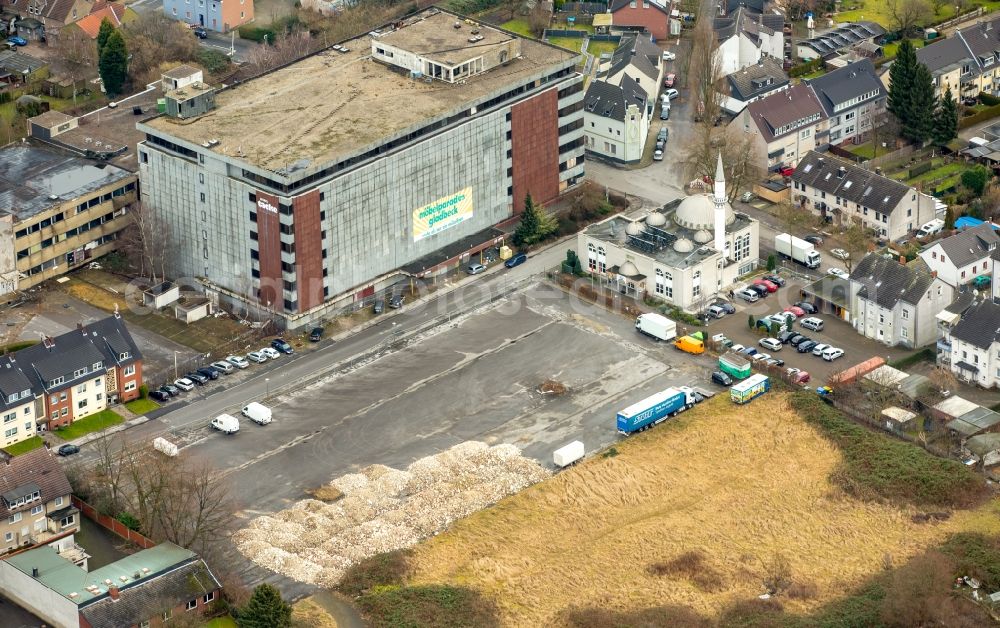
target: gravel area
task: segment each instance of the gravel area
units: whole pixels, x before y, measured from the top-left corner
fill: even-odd
[[[248,558],[259,565],[299,581],[325,587],[335,586],[349,566],[373,555],[410,546],[445,529],[452,523],[548,477],[549,472],[536,462],[522,456],[517,446],[504,444],[491,447],[482,442],[468,441],[457,445],[441,453],[417,460],[404,471],[380,465],[369,466],[361,472],[344,475],[330,483],[345,496],[332,503],[311,499],[299,501],[290,508],[269,516],[259,517],[234,535],[235,546]]]

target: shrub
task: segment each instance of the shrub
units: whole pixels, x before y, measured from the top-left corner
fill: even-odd
[[[662,306],[661,311],[664,315],[676,321],[684,323],[688,325],[697,327],[703,325],[703,322],[695,316],[692,315],[675,306]]]
[[[763,627],[777,626],[783,624],[785,616],[782,605],[773,598],[764,600],[757,598],[735,601],[728,608],[724,609],[719,619],[718,625],[725,628]]]
[[[348,568],[337,588],[341,592],[350,597],[357,597],[378,586],[397,585],[402,585],[410,571],[408,561],[410,550],[397,550],[390,552],[379,554],[364,560]]]
[[[934,168],[934,162],[930,160],[921,163],[909,169],[908,173],[907,178],[914,178],[931,170]]]
[[[893,360],[889,364],[894,368],[905,370],[923,361],[932,362],[936,361],[936,355],[934,349],[927,347],[910,355],[897,360]]]
[[[198,61],[209,73],[217,74],[228,69],[231,63],[230,58],[225,54],[218,50],[204,48],[200,48],[197,55]]]
[[[263,27],[252,24],[249,24],[239,27],[238,31],[240,38],[250,40],[259,43],[263,43],[274,44],[276,35],[275,31],[270,28]]]
[[[116,520],[130,530],[138,532],[141,530],[141,522],[133,515],[127,512],[123,512],[116,515]]]
[[[378,628],[386,628],[404,626],[437,627],[496,626],[499,622],[497,609],[492,601],[472,589],[447,585],[425,585],[421,586],[393,586],[381,587],[357,598],[356,602],[370,624]]]
[[[822,68],[823,64],[823,59],[817,58],[791,68],[788,73],[790,77],[798,77],[815,72]]]
[[[672,628],[709,628],[713,622],[689,608],[677,605],[668,605],[631,611],[619,611],[602,608],[573,606],[564,611],[564,621],[560,624],[575,628],[618,628],[622,627],[649,628],[668,626]]]
[[[978,123],[1000,115],[1000,105],[994,105],[976,112],[972,115],[968,116],[964,116],[959,120],[958,129],[963,129]]]
[[[653,563],[647,567],[647,571],[654,576],[673,576],[689,580],[699,588],[709,592],[721,590],[724,586],[722,575],[710,566],[704,563],[704,556],[700,551],[692,550],[683,553],[668,561]]]
[[[979,502],[987,493],[984,479],[957,461],[935,457],[921,448],[866,429],[850,421],[838,410],[826,404],[814,393],[801,391],[792,395],[791,404],[804,420],[815,425],[842,450],[843,460],[831,479],[849,494],[862,499],[877,498],[919,507],[964,507]]]
[[[139,387],[139,396],[141,399],[145,399],[148,397],[149,389],[147,385],[144,384]]]
[[[979,101],[983,104],[989,106],[993,106],[1000,105],[1000,98],[992,95],[985,92],[981,92],[978,96]]]
[[[980,580],[986,590],[994,591],[1000,588],[1000,539],[987,537],[978,533],[967,532],[953,535],[942,546],[942,552],[956,560],[957,567],[956,571],[964,575],[968,575]]]

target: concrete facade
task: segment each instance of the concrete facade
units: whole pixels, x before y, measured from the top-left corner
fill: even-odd
[[[235,154],[213,149],[212,141],[199,144],[165,132],[174,126],[140,124],[148,139],[139,146],[143,201],[163,216],[174,253],[168,270],[173,277],[195,277],[224,301],[237,306],[260,307],[286,328],[302,328],[324,318],[332,304],[353,293],[358,299],[369,293],[373,281],[444,247],[514,216],[530,192],[535,202],[548,202],[583,176],[582,82],[571,58],[538,69],[512,83],[499,81],[488,71],[468,82],[490,81],[490,91],[458,111],[448,110],[372,145],[353,147],[339,163],[321,162],[306,168],[289,167],[278,172],[257,166],[245,145]],[[267,85],[267,75],[245,85]],[[225,109],[217,109],[211,116],[222,116]],[[350,48],[364,44],[351,40]]]

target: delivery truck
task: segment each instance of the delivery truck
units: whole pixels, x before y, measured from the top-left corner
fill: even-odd
[[[636,330],[657,340],[668,341],[676,337],[676,324],[674,321],[656,313],[646,313],[637,317],[635,324]]]
[[[782,233],[777,235],[775,239],[775,249],[778,254],[801,264],[811,269],[819,268],[821,262],[821,257],[820,253],[816,251],[814,246],[810,243],[786,233]]]
[[[770,390],[770,381],[768,377],[762,374],[755,374],[744,380],[730,387],[731,399],[734,403],[741,404],[745,404]]]
[[[685,386],[670,388],[653,395],[624,409],[617,414],[617,426],[618,432],[625,435],[644,430],[695,405],[696,401],[693,389]]]
[[[257,402],[251,402],[242,409],[242,414],[251,420],[261,425],[265,425],[270,423],[272,418],[271,410],[267,407]]]
[[[580,441],[574,441],[556,450],[553,454],[553,461],[556,466],[562,468],[574,463],[583,458],[585,454],[585,449],[584,444]]]
[[[751,360],[745,356],[734,352],[728,352],[719,357],[719,364],[720,370],[734,378],[742,380],[748,377],[752,374]]]

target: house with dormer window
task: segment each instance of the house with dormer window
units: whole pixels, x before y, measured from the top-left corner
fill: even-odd
[[[729,125],[734,132],[748,133],[752,136],[757,163],[766,163],[768,171],[776,171],[785,166],[795,167],[808,152],[828,143],[829,129],[828,117],[812,89],[807,84],[799,84],[751,103]]]
[[[70,503],[71,487],[65,473],[52,452],[46,446],[14,457],[0,451],[0,553],[28,546],[51,544],[54,550],[75,564],[86,564],[86,554],[75,544],[73,535],[80,530],[79,511]]]
[[[972,227],[927,245],[918,254],[932,271],[936,272],[941,279],[956,289],[972,282],[977,276],[986,275],[992,276],[995,258],[1000,255],[998,248],[1000,238],[989,223]]]
[[[10,15],[17,15],[13,28],[19,36],[29,40],[44,40],[51,43],[58,39],[59,32],[65,27],[89,15],[94,7],[94,0],[3,0],[1,5],[6,18]],[[10,33],[10,25],[8,20],[7,27]]]
[[[931,73],[936,96],[940,97],[949,88],[957,99],[976,96],[980,91],[992,95],[1000,95],[1000,19],[993,19],[964,28],[939,42],[917,49],[916,53],[918,61],[926,66]]]

